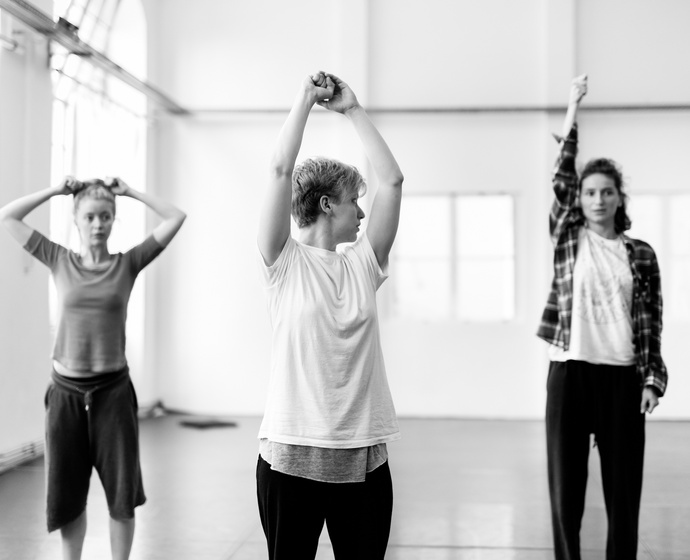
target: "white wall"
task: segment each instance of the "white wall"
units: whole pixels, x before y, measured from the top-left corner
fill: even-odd
[[[43,397],[49,376],[51,343],[48,320],[48,270],[22,250],[6,232],[0,231],[0,375],[0,453],[14,449],[29,442],[40,441],[43,436]],[[46,42],[25,30],[21,25],[12,25],[6,20],[3,24],[3,34],[11,33],[12,28],[24,32],[19,38],[23,48],[14,52],[0,48],[0,207],[15,198],[49,185],[50,175],[50,141],[52,100],[50,78],[46,68]],[[48,232],[48,210],[46,206],[30,215],[28,222],[41,231]],[[50,10],[51,1],[36,2],[45,10]]]
[[[628,105],[687,103],[690,99],[690,55],[684,45],[690,29],[690,4],[681,0],[647,1],[575,0],[400,1],[394,0],[255,2],[200,0],[193,5],[179,0],[147,0],[151,41],[151,79],[184,105],[203,112],[184,118],[160,117],[155,126],[157,148],[155,166],[159,185],[190,214],[174,252],[155,269],[156,312],[153,349],[162,399],[169,407],[199,412],[237,414],[262,412],[269,360],[269,333],[255,251],[257,211],[263,194],[264,173],[272,145],[301,78],[314,69],[334,71],[349,82],[367,107],[400,111],[372,114],[402,164],[407,192],[498,190],[516,195],[517,317],[509,323],[490,325],[401,321],[388,314],[385,284],[381,294],[382,331],[388,371],[400,415],[507,417],[542,417],[546,368],[545,347],[534,335],[550,282],[551,249],[548,239],[549,175],[556,149],[549,132],[560,130],[563,112],[537,109],[566,106],[570,77],[582,72],[590,73],[591,93],[586,103]],[[584,156],[596,154],[619,158],[626,172],[648,192],[672,182],[678,190],[689,192],[682,154],[687,154],[688,112],[585,112],[582,118]],[[310,122],[301,156],[325,154],[352,162],[369,172],[353,135],[336,116],[316,112]],[[656,417],[686,417],[690,387],[683,380],[681,354],[689,325],[665,325],[664,350],[671,374],[670,391]],[[516,110],[469,112],[494,107]]]

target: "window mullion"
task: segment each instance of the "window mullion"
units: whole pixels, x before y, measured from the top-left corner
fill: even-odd
[[[450,306],[452,319],[458,319],[460,316],[458,305],[460,300],[458,286],[459,276],[458,271],[459,261],[458,248],[457,205],[459,200],[457,192],[450,195],[450,237],[450,268],[451,280],[450,293],[451,297]]]

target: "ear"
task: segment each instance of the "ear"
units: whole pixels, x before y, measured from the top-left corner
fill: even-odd
[[[319,202],[320,210],[326,214],[331,214],[332,210],[331,202],[328,196],[325,195],[320,198]]]

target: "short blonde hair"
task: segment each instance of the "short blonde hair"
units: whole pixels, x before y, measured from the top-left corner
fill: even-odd
[[[292,176],[292,198],[291,207],[292,215],[300,229],[316,222],[320,213],[320,197],[327,196],[332,198],[339,204],[347,194],[363,195],[366,191],[366,182],[360,173],[355,167],[336,160],[322,157],[306,159],[294,168]]]

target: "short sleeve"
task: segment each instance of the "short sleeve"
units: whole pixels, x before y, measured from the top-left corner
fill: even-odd
[[[259,251],[259,259],[263,277],[266,287],[272,287],[281,283],[286,276],[291,265],[294,261],[295,254],[297,249],[295,240],[289,236],[280,254],[275,262],[270,266],[266,265]]]
[[[388,263],[383,269],[379,264],[372,246],[365,231],[356,242],[346,247],[343,251],[344,256],[350,254],[359,260],[371,279],[377,290],[388,277]]]
[[[129,261],[131,269],[136,275],[147,266],[163,251],[163,247],[156,241],[152,233],[143,242],[127,251],[125,254],[126,259]]]
[[[25,250],[52,270],[60,259],[68,253],[68,250],[63,246],[53,242],[48,239],[36,230],[34,230],[28,241],[24,246]]]

